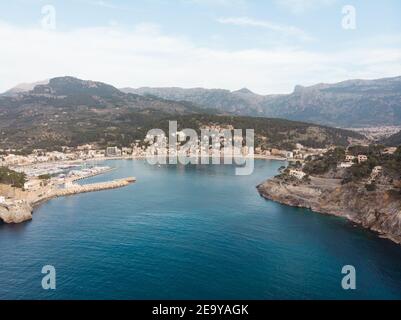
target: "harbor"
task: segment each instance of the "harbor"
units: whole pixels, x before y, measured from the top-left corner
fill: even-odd
[[[31,220],[34,208],[47,201],[55,198],[93,192],[122,188],[136,182],[136,177],[130,177],[108,181],[88,184],[78,184],[77,182],[113,171],[115,169],[107,166],[96,166],[90,167],[73,165],[75,166],[70,166],[63,164],[55,164],[40,168],[24,167],[24,172],[28,178],[24,185],[23,189],[2,185],[1,192],[4,196],[0,196],[0,222],[15,224]],[[60,171],[62,167],[63,171]]]

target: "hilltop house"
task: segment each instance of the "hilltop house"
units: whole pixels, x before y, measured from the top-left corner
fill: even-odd
[[[397,149],[396,147],[391,147],[384,149],[383,154],[389,154],[391,155],[395,153]]]
[[[369,158],[365,155],[358,155],[358,163],[362,163],[367,161],[368,159]]]
[[[341,162],[338,166],[338,168],[349,168],[353,166],[353,163],[351,162]]]
[[[373,183],[378,176],[383,172],[383,168],[381,166],[377,166],[373,168],[369,181],[369,183]]]
[[[372,171],[372,175],[375,175],[376,176],[382,173],[383,171],[383,167],[381,166],[378,166],[374,167]]]
[[[298,179],[301,180],[306,176],[306,172],[305,174],[303,171],[291,169],[290,171],[289,169],[289,175]]]

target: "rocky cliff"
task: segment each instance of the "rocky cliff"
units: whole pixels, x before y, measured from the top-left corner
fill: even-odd
[[[28,202],[20,200],[20,201],[13,202],[15,203],[5,205],[5,204],[0,205],[0,220],[1,220],[6,223],[19,223],[27,221],[32,219],[32,212],[33,210],[31,206]]]
[[[311,209],[316,212],[344,217],[366,228],[377,232],[384,237],[401,244],[401,195],[384,185],[379,185],[375,191],[367,191],[365,185],[353,183],[342,185],[339,180],[334,179],[312,178],[310,182],[291,182],[285,181],[278,176],[265,182],[257,187],[258,191],[264,198],[287,205]]]

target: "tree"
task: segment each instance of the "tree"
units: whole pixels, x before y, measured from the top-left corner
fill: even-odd
[[[51,175],[47,174],[42,174],[44,175],[40,175],[37,177],[41,180],[47,180],[51,179]]]
[[[26,181],[26,175],[23,173],[19,173],[15,171],[11,170],[6,167],[0,167],[0,183],[6,184],[18,188],[23,188],[24,185]]]

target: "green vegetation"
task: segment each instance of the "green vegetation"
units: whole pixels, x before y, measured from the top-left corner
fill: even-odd
[[[19,188],[23,188],[24,184],[26,181],[26,175],[23,173],[19,173],[9,169],[5,167],[0,167],[0,183],[3,184],[11,185],[11,186]]]
[[[282,119],[262,118],[235,116],[221,116],[205,114],[193,114],[189,115],[183,115],[161,119],[162,120],[156,122],[152,128],[159,128],[168,133],[168,120],[177,120],[179,129],[190,128],[194,129],[200,133],[200,128],[206,125],[212,125],[225,126],[230,125],[237,129],[242,129],[245,136],[245,129],[254,129],[255,137],[255,147],[259,147],[265,150],[272,148],[277,148],[285,150],[293,150],[297,142],[307,147],[316,148],[323,148],[329,145],[335,145],[346,146],[348,143],[348,137],[360,138],[359,134],[350,131],[309,124],[307,123],[286,120]]]
[[[349,148],[349,152],[355,156],[359,154],[364,154],[368,156],[368,161],[361,163],[354,164],[352,167],[347,170],[344,178],[343,183],[356,182],[362,179],[368,178],[371,174],[373,169],[378,166],[382,166],[388,176],[392,179],[399,179],[401,172],[401,147],[398,148],[396,152],[392,155],[383,153],[385,147],[378,145],[374,145],[367,147],[358,146]]]
[[[387,146],[390,146],[395,147],[401,145],[401,131],[389,137],[382,140],[381,143]]]
[[[361,155],[365,155],[369,158],[366,162],[358,163],[355,159],[355,163],[351,167],[344,170],[343,179],[343,184],[353,182],[357,182],[370,177],[374,168],[381,166],[383,171],[390,181],[401,180],[401,147],[399,147],[393,155],[384,152],[385,147],[380,145],[372,145],[370,146],[353,146],[348,148],[348,154],[356,156]],[[304,172],[310,175],[323,175],[329,173],[330,171],[337,172],[337,165],[341,162],[345,161],[345,148],[336,148],[329,151],[321,157],[307,159],[303,169]],[[376,186],[373,183],[365,187],[370,191],[373,191]]]
[[[300,122],[271,118],[250,117],[219,115],[215,104],[200,107],[193,102],[183,101],[173,101],[150,96],[141,96],[133,94],[126,94],[107,84],[90,82],[68,77],[51,79],[48,85],[38,85],[31,94],[15,97],[0,97],[0,126],[2,130],[2,138],[0,142],[0,149],[45,149],[51,152],[63,146],[75,146],[88,143],[96,143],[101,147],[112,145],[125,148],[137,140],[142,141],[150,129],[159,128],[167,132],[169,120],[176,120],[181,129],[188,128],[198,130],[205,125],[231,125],[237,129],[255,129],[255,146],[263,149],[274,148],[292,150],[297,142],[309,147],[325,147],[329,145],[347,145],[348,138],[363,139],[361,135],[355,132]]]
[[[371,192],[376,191],[376,185],[375,183],[372,183],[368,184],[365,186],[367,191]]]
[[[61,146],[76,146],[89,143],[95,143],[102,147],[110,145],[121,147],[126,147],[138,140],[142,141],[150,129],[159,128],[168,133],[169,120],[174,120],[178,122],[179,129],[190,128],[195,129],[199,134],[202,126],[209,125],[218,125],[222,126],[231,125],[237,129],[242,129],[245,136],[245,129],[254,129],[255,135],[255,146],[266,150],[270,148],[277,148],[285,150],[294,150],[296,142],[308,147],[321,148],[331,145],[347,146],[348,137],[358,138],[359,134],[349,131],[304,123],[278,119],[209,115],[201,114],[179,115],[171,115],[162,112],[148,111],[140,112],[133,110],[116,110],[101,114],[84,110],[75,110],[71,108],[56,112],[59,116],[55,122],[47,119],[40,120],[48,125],[36,124],[36,119],[26,120],[18,125],[3,128],[7,140],[3,141],[3,146],[20,148],[22,141],[26,149],[44,149],[48,151],[54,151],[59,150]],[[49,110],[44,117],[48,117],[53,112]]]
[[[308,158],[306,163],[303,169],[304,172],[310,175],[321,175],[326,173],[331,170],[336,170],[338,163],[344,161],[345,157],[345,149],[341,147],[329,150],[326,154],[320,157],[314,159]]]
[[[40,175],[37,177],[41,180],[47,180],[51,179],[51,175],[49,174],[42,174],[44,175]]]

